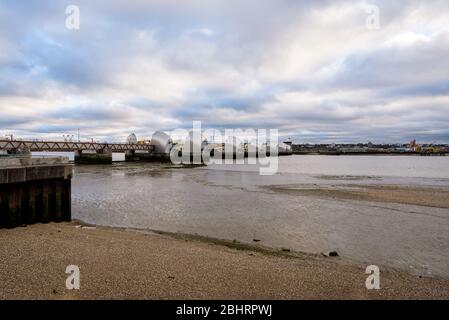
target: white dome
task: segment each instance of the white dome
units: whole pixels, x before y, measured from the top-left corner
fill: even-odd
[[[127,143],[132,144],[136,144],[137,142],[137,136],[133,133],[131,134],[127,137]]]
[[[165,133],[160,131],[156,131],[152,136],[152,138],[150,144],[154,146],[154,150],[153,153],[158,154],[169,154],[173,146],[173,142],[171,138]]]

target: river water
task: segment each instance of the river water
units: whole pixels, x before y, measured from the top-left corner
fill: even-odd
[[[260,245],[313,253],[336,251],[343,257],[362,263],[400,268],[416,274],[443,276],[449,278],[449,209],[444,209],[412,205],[326,198],[273,191],[269,186],[283,186],[302,185],[331,187],[346,183],[411,185],[449,187],[449,157],[385,156],[292,156],[279,158],[279,172],[272,176],[260,176],[256,166],[234,165],[193,168],[178,168],[163,164],[115,163],[111,166],[75,166],[73,182],[73,218],[99,225],[137,228],[194,234],[249,243],[258,238]]]

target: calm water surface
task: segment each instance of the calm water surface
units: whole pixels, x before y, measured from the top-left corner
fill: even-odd
[[[116,163],[111,166],[76,166],[73,181],[73,217],[94,224],[188,233],[253,243],[253,239],[260,239],[262,245],[315,253],[336,250],[344,257],[364,263],[398,267],[415,273],[449,277],[449,210],[419,206],[351,200],[341,200],[274,192],[267,186],[278,185],[305,185],[330,187],[348,183],[417,185],[449,187],[449,157],[379,156],[293,156],[280,158],[279,171],[275,176],[260,176],[256,167],[236,165],[196,168],[175,168],[161,164],[142,164]]]

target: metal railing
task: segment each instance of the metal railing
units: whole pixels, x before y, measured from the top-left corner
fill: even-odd
[[[134,151],[138,150],[143,151],[153,151],[154,146],[147,144],[112,143],[81,142],[41,141],[8,140],[0,140],[0,150],[6,151],[9,150],[23,150],[49,152],[71,152],[79,150],[83,151],[84,150],[101,151],[108,150],[114,152],[119,152]]]
[[[0,152],[0,159],[4,158],[5,159],[13,159],[11,158],[18,159],[25,159],[34,158],[32,159],[39,158],[59,158],[64,157],[68,158],[67,156],[57,155],[45,155],[27,154],[1,154]]]

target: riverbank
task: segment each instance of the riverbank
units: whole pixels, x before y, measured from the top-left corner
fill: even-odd
[[[224,241],[212,242],[205,238],[188,237],[180,235],[168,235],[118,229],[81,227],[77,223],[41,224],[9,230],[0,230],[0,269],[0,299],[413,299],[432,299],[449,298],[449,280],[414,276],[401,271],[381,269],[381,290],[367,290],[365,286],[365,266],[355,264],[338,257],[327,257],[257,248]],[[65,270],[68,265],[79,265],[81,276],[81,290],[68,291],[65,286],[66,275]]]
[[[414,186],[392,185],[384,185],[343,184],[336,186],[297,185],[275,186],[267,186],[268,189],[275,192],[286,193],[294,195],[311,196],[340,200],[347,200],[368,201],[384,203],[394,203],[438,208],[449,209],[449,188],[445,187],[424,187]]]

